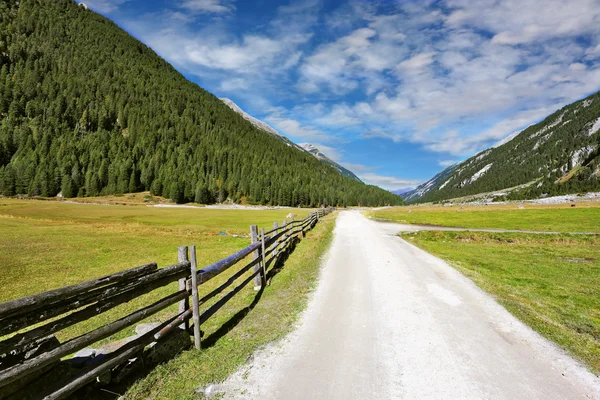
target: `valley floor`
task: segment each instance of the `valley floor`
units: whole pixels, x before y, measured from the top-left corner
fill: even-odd
[[[600,398],[600,379],[589,372],[583,366],[518,320],[491,297],[446,263],[397,237],[398,226],[370,221],[358,212],[346,211],[339,214],[334,239],[318,287],[298,329],[283,341],[271,345],[254,355],[254,359],[219,387],[226,398],[305,399],[386,399],[390,398],[481,399],[579,399]]]

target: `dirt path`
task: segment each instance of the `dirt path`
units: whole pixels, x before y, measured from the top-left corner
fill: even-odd
[[[225,398],[258,399],[600,399],[600,380],[513,317],[490,297],[445,263],[396,237],[397,226],[370,221],[358,212],[344,211],[338,217],[334,239],[317,289],[297,329],[283,340],[255,354],[253,360],[218,388],[225,391]]]
[[[600,232],[566,232],[546,231],[524,230],[495,229],[493,228],[472,228],[450,227],[434,225],[404,224],[384,221],[377,221],[383,224],[389,224],[389,229],[393,230],[397,233],[402,232],[436,231],[477,232],[500,233],[512,233],[539,234],[558,235],[563,234],[586,235],[600,235]]]

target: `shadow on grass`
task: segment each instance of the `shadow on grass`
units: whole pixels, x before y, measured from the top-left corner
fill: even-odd
[[[254,308],[258,303],[264,291],[264,286],[261,286],[261,288],[256,294],[250,304],[237,312],[218,329],[207,337],[202,340],[202,348],[207,349],[213,346],[226,334],[238,325]],[[275,276],[283,269],[285,262],[293,252],[300,240],[300,239],[296,237],[291,240],[286,249],[277,255],[271,267],[267,272],[266,279],[267,283],[270,284]]]
[[[117,384],[113,383],[100,387],[95,385],[84,388],[76,392],[70,398],[74,399],[97,400],[101,400],[116,399],[121,397],[120,393],[124,393],[137,381],[144,378],[155,368],[161,364],[154,364],[152,365],[144,365],[136,371],[126,376],[127,377]],[[236,327],[256,306],[259,302],[264,292],[264,285],[256,293],[251,303],[238,311],[233,315],[215,331],[205,338],[202,339],[202,350],[207,349],[212,347],[230,331]],[[297,245],[301,240],[299,236],[294,236],[290,241],[286,248],[274,257],[267,271],[266,280],[269,285],[277,275],[284,268],[285,263],[296,248]],[[313,229],[315,225],[311,225],[302,233],[302,237],[305,237],[307,232]],[[175,353],[171,358],[163,361],[163,363],[177,356]]]

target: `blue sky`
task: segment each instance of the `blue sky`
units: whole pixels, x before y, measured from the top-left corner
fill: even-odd
[[[600,89],[600,0],[533,0],[359,1],[177,0],[169,1],[125,0],[83,0],[92,9],[108,17],[156,51],[192,81],[220,97],[228,97],[253,116],[263,120],[297,143],[311,142],[366,181],[390,189],[416,186],[452,163],[468,157],[569,103]]]

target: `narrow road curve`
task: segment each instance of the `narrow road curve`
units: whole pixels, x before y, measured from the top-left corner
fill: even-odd
[[[434,225],[404,224],[400,224],[381,220],[377,222],[384,224],[391,224],[391,229],[395,229],[398,232],[404,232],[435,231],[473,232],[500,233],[512,233],[535,234],[539,234],[558,235],[562,234],[583,235],[600,235],[600,232],[568,232],[546,231],[524,230],[497,229],[491,228],[472,228],[450,227]]]
[[[600,399],[600,379],[520,322],[468,280],[445,263],[395,236],[398,226],[370,221],[357,211],[343,211],[338,217],[333,241],[316,291],[296,330],[283,340],[255,353],[252,361],[222,384],[226,398],[263,399]]]

